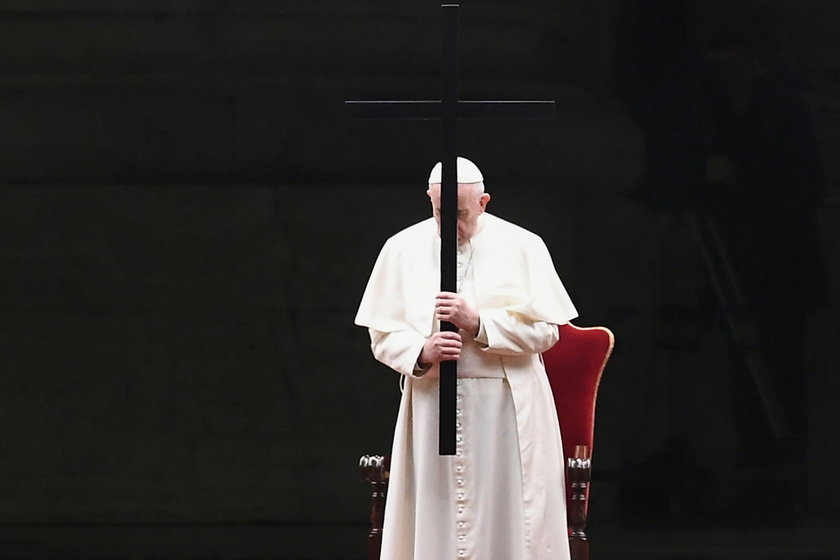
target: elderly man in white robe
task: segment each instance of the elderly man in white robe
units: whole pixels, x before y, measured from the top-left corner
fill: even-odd
[[[375,264],[356,317],[357,325],[368,327],[374,357],[403,376],[404,384],[392,449],[390,483],[385,512],[381,560],[565,560],[569,558],[563,472],[563,454],[557,416],[540,354],[558,341],[558,327],[578,315],[556,271],[545,244],[537,235],[485,212],[490,199],[478,168],[471,161],[458,157],[458,257],[457,293],[439,292],[441,163],[434,167],[427,183],[433,216],[388,238]],[[455,456],[438,455],[439,363],[446,360],[458,360]],[[459,332],[439,332],[439,321],[450,321]]]

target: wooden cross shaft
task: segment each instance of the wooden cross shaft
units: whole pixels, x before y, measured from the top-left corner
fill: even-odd
[[[532,119],[552,118],[554,114],[554,101],[459,101],[459,47],[458,42],[459,4],[442,4],[444,20],[441,83],[441,100],[397,101],[346,101],[345,106],[352,117],[363,118],[440,120],[442,125],[442,150],[441,205],[440,228],[441,234],[440,291],[457,292],[457,200],[458,121],[462,119],[503,118]],[[457,361],[440,362],[440,396],[439,451],[440,455],[456,455],[456,433]],[[449,322],[441,322],[441,330],[457,332],[457,327]]]

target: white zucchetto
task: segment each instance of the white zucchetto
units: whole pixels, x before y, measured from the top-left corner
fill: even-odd
[[[483,177],[478,167],[471,161],[462,157],[457,157],[457,183],[476,183],[483,182]],[[442,165],[439,161],[431,171],[428,182],[429,184],[442,183]]]

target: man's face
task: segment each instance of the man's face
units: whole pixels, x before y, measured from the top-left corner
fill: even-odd
[[[481,183],[458,183],[458,244],[464,243],[473,237],[477,231],[479,217],[485,210],[486,206],[490,199],[490,195],[484,192]],[[438,225],[438,233],[440,236],[440,228],[441,184],[430,184],[427,192],[431,202],[433,215]]]

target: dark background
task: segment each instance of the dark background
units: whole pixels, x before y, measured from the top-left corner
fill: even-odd
[[[0,7],[0,558],[362,558],[369,495],[355,468],[360,454],[388,452],[399,393],[396,375],[372,360],[366,332],[352,325],[355,310],[379,247],[387,236],[429,214],[424,182],[439,153],[439,129],[434,122],[350,121],[343,112],[344,99],[435,98],[439,95],[440,8],[438,2],[337,1],[7,0]],[[493,199],[489,210],[543,235],[580,314],[577,324],[611,326],[619,342],[600,389],[590,527],[595,557],[729,558],[833,558],[840,511],[840,488],[834,480],[840,458],[838,283],[840,279],[840,5],[829,0],[596,0],[588,2],[462,2],[462,99],[554,99],[558,114],[552,122],[468,122],[462,127],[461,152],[480,164]],[[802,334],[803,367],[770,379],[790,416],[805,419],[790,441],[774,442],[751,381],[729,343],[725,318],[717,309],[700,250],[684,220],[707,206],[706,156],[728,150],[730,163],[755,136],[793,139],[782,152],[752,150],[743,167],[766,171],[750,201],[763,208],[764,193],[776,189],[789,212],[751,234],[775,248],[778,235],[815,261],[823,274],[819,298],[772,297],[770,315],[783,308],[792,337]],[[715,60],[743,61],[746,55],[786,93],[740,129],[737,107],[722,145],[694,145],[724,129],[718,82],[704,74]],[[807,278],[801,262],[767,273],[758,262],[760,278]],[[810,163],[777,165],[791,149]],[[791,239],[783,231],[815,233]]]

